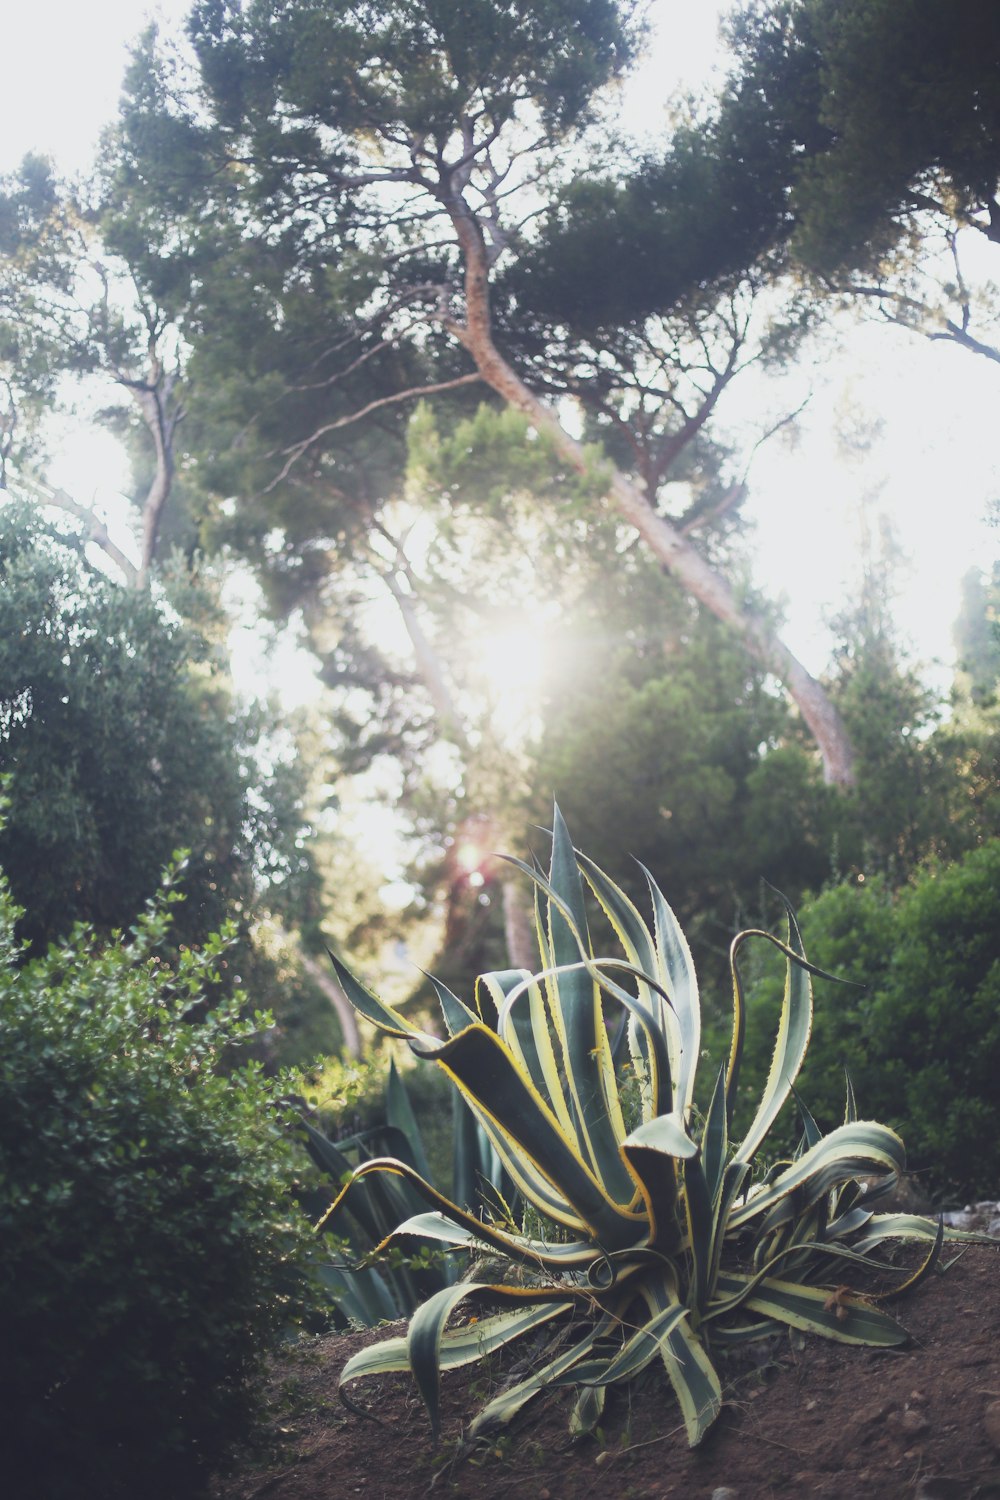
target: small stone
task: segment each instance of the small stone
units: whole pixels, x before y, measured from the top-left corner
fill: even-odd
[[[899,1423],[902,1432],[908,1437],[916,1436],[927,1431],[930,1425],[923,1413],[911,1408],[903,1411],[900,1416]]]
[[[970,1493],[968,1484],[963,1481],[941,1476],[925,1476],[919,1481],[913,1500],[967,1500]]]
[[[992,1446],[1000,1453],[1000,1400],[994,1400],[987,1405],[984,1414],[983,1424],[986,1435]]]
[[[738,1492],[736,1489],[726,1486],[722,1486],[716,1488],[712,1493],[711,1500],[739,1500]]]

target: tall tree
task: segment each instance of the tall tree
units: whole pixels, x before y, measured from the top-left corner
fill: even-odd
[[[169,261],[159,262],[154,251],[140,252],[127,206],[100,179],[89,191],[57,182],[47,161],[28,156],[19,171],[0,181],[0,374],[9,397],[5,462],[0,469],[0,483],[6,487],[11,459],[19,460],[18,477],[48,503],[69,511],[85,525],[131,586],[143,586],[149,578],[174,477],[176,432],[184,414],[182,394],[182,350],[178,326],[190,270],[178,245]],[[116,417],[136,422],[142,431],[144,484],[136,502],[139,518],[138,567],[111,540],[99,519],[79,498],[32,481],[32,459],[39,459],[27,422],[20,425],[24,438],[15,450],[13,439],[20,406],[27,414],[59,403],[61,376],[92,380],[98,393],[117,402]]]
[[[311,0],[281,8],[207,0],[194,6],[187,29],[198,73],[172,92],[154,48],[134,81],[122,120],[122,158],[140,199],[154,200],[162,182],[176,194],[184,163],[154,129],[165,114],[202,161],[198,219],[221,214],[264,253],[276,248],[313,277],[338,281],[354,337],[327,351],[323,379],[341,395],[358,369],[375,370],[404,350],[426,362],[423,379],[382,385],[382,393],[326,420],[286,449],[277,476],[285,478],[331,427],[394,405],[409,394],[479,381],[546,435],[569,472],[598,478],[607,505],[693,597],[736,631],[753,657],[785,682],[820,748],[828,780],[848,784],[853,773],[850,742],[825,692],[691,539],[690,528],[661,505],[660,485],[671,450],[702,428],[747,351],[746,283],[705,285],[704,271],[664,280],[659,302],[623,312],[615,331],[574,328],[505,271],[536,256],[535,221],[579,167],[601,87],[626,64],[636,39],[629,7],[604,0],[559,0],[498,10],[485,0],[461,8],[436,3],[335,6]],[[598,454],[581,439],[567,407],[582,391],[605,393],[593,420],[603,433],[626,427],[625,442]],[[597,285],[618,275],[596,240],[576,242],[588,269],[576,279],[581,307]],[[699,357],[682,359],[686,396],[672,383],[679,319]]]

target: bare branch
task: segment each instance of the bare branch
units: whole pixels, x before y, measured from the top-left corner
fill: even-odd
[[[105,524],[93,509],[82,504],[61,489],[53,489],[34,479],[21,480],[22,484],[35,494],[40,503],[61,509],[83,522],[86,529],[86,538],[97,545],[119,569],[127,586],[131,588],[138,588],[142,581],[140,571],[112,540]]]
[[[310,436],[282,452],[288,456],[281,470],[262,492],[268,494],[286,478],[292,468],[309,448],[327,433],[352,425],[377,410],[407,401],[476,383],[482,378],[476,371],[444,382],[436,382],[408,389],[370,402],[355,412],[323,425],[314,431]]]

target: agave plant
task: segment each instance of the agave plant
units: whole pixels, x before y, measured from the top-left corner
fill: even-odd
[[[339,1187],[352,1176],[365,1176],[364,1189],[340,1197],[322,1216],[322,1227],[333,1248],[319,1265],[318,1274],[331,1297],[338,1322],[372,1326],[408,1315],[434,1291],[455,1281],[467,1257],[444,1256],[438,1247],[429,1259],[425,1253],[415,1258],[398,1251],[392,1258],[381,1253],[391,1246],[394,1228],[423,1204],[408,1182],[388,1173],[358,1174],[358,1165],[391,1154],[426,1183],[434,1184],[419,1124],[403,1079],[391,1061],[385,1096],[385,1119],[380,1124],[331,1140],[303,1116],[299,1126],[306,1151],[319,1171]],[[515,1199],[488,1139],[457,1093],[453,1101],[453,1195],[461,1205],[477,1207]],[[322,1207],[315,1192],[303,1201],[307,1212],[317,1215]]]
[[[557,808],[549,875],[515,861],[534,882],[541,969],[481,975],[471,1006],[436,983],[448,1037],[440,1040],[383,1004],[338,962],[338,977],[361,1015],[446,1071],[474,1114],[524,1205],[516,1218],[503,1201],[479,1216],[450,1202],[402,1160],[376,1159],[361,1165],[339,1202],[373,1172],[405,1179],[427,1208],[399,1225],[386,1243],[415,1237],[489,1257],[502,1274],[443,1287],[415,1311],[406,1337],[390,1338],[355,1355],[342,1370],[341,1390],[361,1376],[410,1369],[438,1432],[440,1375],[530,1334],[534,1352],[532,1373],[487,1403],[466,1434],[470,1440],[510,1420],[537,1392],[560,1383],[577,1387],[571,1430],[590,1431],[601,1417],[607,1390],[661,1359],[679,1402],[690,1444],[698,1444],[721,1410],[722,1392],[714,1358],[728,1346],[764,1337],[784,1324],[853,1344],[892,1346],[906,1341],[906,1331],[875,1301],[844,1287],[845,1266],[883,1265],[872,1252],[889,1239],[927,1240],[924,1262],[894,1294],[928,1274],[941,1250],[942,1226],[910,1215],[875,1214],[871,1205],[894,1185],[905,1163],[902,1141],[884,1125],[858,1119],[849,1084],[845,1123],[824,1136],[804,1110],[804,1139],[795,1159],[760,1168],[761,1147],[791,1091],[807,1050],[812,1014],[811,973],[791,911],[785,940],[764,932],[740,934],[732,945],[733,1023],[730,1052],[701,1115],[694,1104],[701,1031],[698,986],[687,943],[667,902],[648,872],[652,927],[615,883],[574,848]],[[736,958],[751,936],[772,943],[786,957],[787,977],[771,1070],[753,1117],[739,1139],[732,1138],[746,1007]],[[585,886],[602,906],[625,951],[620,958],[597,958],[592,954],[585,907]],[[476,1315],[451,1328],[448,1321],[464,1302]]]

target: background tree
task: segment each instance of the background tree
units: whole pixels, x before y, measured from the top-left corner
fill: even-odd
[[[637,433],[648,427],[647,461],[630,456],[627,467],[590,452],[560,420],[551,397],[588,380],[593,355],[537,300],[523,321],[513,287],[492,289],[503,260],[532,259],[538,207],[554,197],[594,112],[596,90],[626,59],[632,46],[628,11],[598,2],[517,7],[500,15],[484,1],[457,17],[448,7],[385,7],[378,17],[308,4],[276,20],[255,6],[195,6],[188,29],[199,71],[190,82],[199,113],[165,88],[166,65],[150,50],[142,66],[155,72],[145,95],[135,80],[123,117],[123,151],[142,198],[154,195],[160,178],[178,181],[178,158],[157,147],[156,123],[165,111],[212,166],[219,187],[212,210],[228,215],[233,184],[239,188],[235,222],[255,242],[303,253],[307,264],[345,284],[355,333],[323,375],[330,387],[399,346],[422,356],[440,349],[460,372],[403,389],[396,382],[375,400],[380,410],[414,391],[479,380],[546,435],[570,473],[599,474],[605,499],[626,529],[633,528],[684,587],[735,630],[756,659],[786,682],[821,747],[829,779],[850,781],[850,747],[827,697],[778,640],[766,619],[743,605],[725,576],[692,544],[684,518],[668,519],[652,489],[681,435],[700,431],[746,352],[745,293],[722,286],[717,307],[688,283],[686,310],[674,287],[646,316],[687,318],[696,360],[682,359],[687,397],[667,385],[673,328],[625,327],[597,382],[609,386],[603,425],[612,427],[635,409]],[[286,477],[311,446],[309,433],[288,449],[278,477]],[[590,263],[592,282],[610,273],[597,245]],[[711,348],[728,322],[730,343]],[[321,421],[311,439],[327,435],[331,423]],[[354,400],[354,415],[374,408]]]
[[[161,602],[123,587],[88,566],[81,540],[53,530],[34,511],[8,504],[0,508],[0,769],[10,798],[0,848],[13,893],[24,909],[19,930],[35,953],[67,937],[75,922],[84,922],[103,935],[127,929],[159,888],[164,868],[178,849],[188,850],[183,904],[174,924],[178,944],[195,945],[228,920],[236,920],[242,942],[228,961],[228,989],[239,978],[260,1008],[273,1002],[290,1035],[289,1050],[305,1058],[336,1045],[339,1036],[324,999],[294,964],[280,968],[254,934],[266,912],[297,930],[317,925],[318,882],[306,841],[305,780],[282,758],[260,715],[234,710],[227,678],[205,637],[168,616]]]

